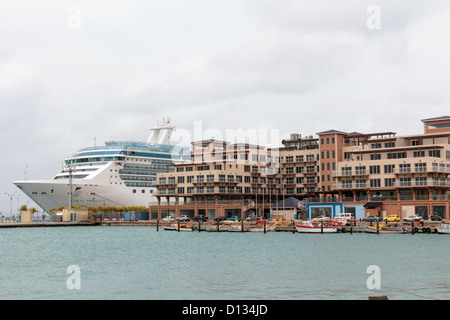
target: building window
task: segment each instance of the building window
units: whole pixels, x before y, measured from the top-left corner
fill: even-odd
[[[411,165],[409,164],[401,164],[399,165],[400,173],[407,173],[411,172]]]
[[[426,186],[427,184],[427,178],[425,177],[416,177],[415,180],[415,185],[418,186]]]
[[[370,174],[380,174],[380,166],[378,165],[376,166],[370,166]]]
[[[426,163],[415,163],[415,172],[425,172],[426,170]]]
[[[440,157],[440,150],[430,150],[429,152],[429,156],[432,157]]]
[[[445,122],[447,123],[442,123],[430,124],[428,125],[428,129],[433,129],[446,128],[450,128],[450,122]]]
[[[381,160],[381,154],[371,154],[370,156],[370,160]]]
[[[393,178],[386,178],[385,181],[385,187],[394,187],[395,185],[395,179]]]
[[[376,188],[381,187],[381,184],[380,179],[370,179],[370,187],[372,188]]]
[[[401,152],[397,153],[388,153],[388,159],[393,159],[406,158],[406,152]]]

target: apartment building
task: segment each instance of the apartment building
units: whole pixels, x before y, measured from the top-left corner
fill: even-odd
[[[317,138],[310,136],[303,137],[299,134],[291,134],[290,139],[282,141],[283,148],[271,148],[248,144],[232,144],[225,141],[208,140],[192,142],[191,162],[176,165],[174,171],[157,174],[157,202],[150,205],[152,218],[160,218],[170,214],[174,216],[185,215],[193,216],[202,214],[212,218],[220,216],[244,218],[249,215],[264,215],[268,218],[272,215],[271,205],[288,197],[295,197],[305,202],[308,218],[320,215],[334,216],[342,212],[353,212],[358,219],[373,213],[381,217],[391,214],[397,214],[402,217],[417,214],[423,216],[438,215],[444,218],[449,218],[450,188],[450,116],[422,120],[425,133],[411,136],[396,136],[396,132],[382,132],[365,134],[357,132],[342,132],[334,129],[317,133]]]

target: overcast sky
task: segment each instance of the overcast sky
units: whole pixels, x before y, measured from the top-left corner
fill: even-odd
[[[4,193],[15,193],[13,211],[21,204],[32,204],[11,182],[18,180],[29,179],[50,179],[60,170],[62,160],[82,147],[93,145],[96,136],[98,145],[109,139],[147,139],[148,129],[163,117],[169,117],[178,128],[192,130],[195,121],[202,121],[202,129],[255,129],[278,130],[282,138],[292,132],[310,135],[330,129],[368,133],[393,130],[399,135],[423,133],[422,119],[450,114],[450,40],[450,1],[420,0],[369,0],[188,0],[130,0],[124,1],[76,0],[2,1],[0,8],[0,140],[2,152],[0,159],[0,212],[9,216],[11,199]]]

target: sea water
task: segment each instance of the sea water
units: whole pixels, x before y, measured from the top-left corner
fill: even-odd
[[[260,300],[347,299],[360,300],[375,295],[386,295],[390,299],[450,299],[450,235],[428,234],[385,234],[381,235],[360,233],[330,234],[303,234],[287,232],[256,233],[252,232],[182,232],[158,230],[154,227],[103,226],[84,227],[24,228],[0,229],[0,299],[121,299],[178,300],[187,299],[202,300],[243,299]]]

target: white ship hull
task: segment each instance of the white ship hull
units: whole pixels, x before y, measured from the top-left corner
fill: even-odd
[[[84,181],[74,179],[72,189],[74,191],[72,195],[72,206],[91,207],[96,207],[100,206],[104,207],[109,206],[119,207],[124,206],[143,206],[148,207],[150,202],[157,202],[156,198],[151,193],[154,188],[146,188],[144,193],[138,188],[105,184],[88,184]],[[49,213],[52,208],[69,207],[69,185],[67,181],[41,180],[39,181],[19,181],[14,183],[28,196],[45,211]],[[137,191],[134,194],[133,190]]]

